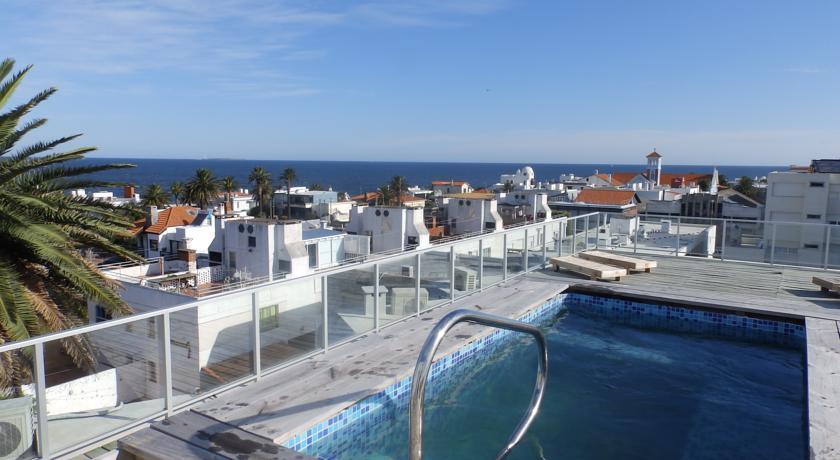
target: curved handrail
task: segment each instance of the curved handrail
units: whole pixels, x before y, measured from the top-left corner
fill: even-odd
[[[435,353],[447,332],[457,323],[468,322],[531,334],[535,339],[539,348],[538,373],[533,394],[528,409],[504,447],[497,456],[497,460],[505,458],[522,438],[537,415],[544,393],[547,377],[548,354],[546,340],[540,329],[533,325],[503,317],[466,309],[458,309],[444,316],[431,331],[420,351],[413,376],[410,400],[409,434],[410,440],[410,460],[422,460],[422,431],[425,389],[433,358]]]

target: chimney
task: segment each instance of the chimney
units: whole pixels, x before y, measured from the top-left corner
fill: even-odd
[[[195,250],[189,249],[179,249],[178,254],[179,260],[186,262],[188,272],[193,273],[197,272],[197,255]]]
[[[135,187],[131,185],[128,185],[123,187],[123,197],[127,199],[131,199],[134,198],[135,192]]]
[[[158,216],[159,212],[156,206],[150,206],[146,208],[146,227],[156,224],[158,220]]]

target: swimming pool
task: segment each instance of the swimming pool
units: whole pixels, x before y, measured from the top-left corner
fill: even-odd
[[[772,318],[756,318],[720,312],[571,293],[559,296],[523,319],[542,323],[549,345],[549,381],[541,412],[529,432],[508,458],[666,459],[681,458],[807,458],[804,362],[804,326]],[[437,361],[427,391],[424,430],[424,455],[428,458],[493,458],[518,421],[531,396],[535,376],[536,352],[532,340],[524,335],[497,332]],[[286,444],[310,455],[333,459],[356,458],[392,459],[407,458],[407,423],[409,379],[404,380],[295,436]]]

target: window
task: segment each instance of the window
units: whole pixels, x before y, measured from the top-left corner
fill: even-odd
[[[99,322],[108,320],[112,319],[112,315],[106,311],[103,307],[97,305],[95,311],[95,322]]]
[[[252,236],[249,236],[248,239],[248,247],[252,248],[256,247],[256,237]]]
[[[809,219],[821,219],[821,215],[817,214],[806,214],[806,218]]]
[[[309,260],[309,268],[313,268],[317,267],[317,248],[318,250],[317,244],[311,244],[306,246],[308,254]]]
[[[496,228],[496,223],[494,222],[486,222],[485,225],[485,229],[490,230],[495,230]]]
[[[273,329],[277,328],[279,325],[278,309],[278,305],[273,305],[269,306],[260,308],[259,315],[260,332],[264,332]]]
[[[152,383],[157,383],[157,374],[156,363],[153,361],[147,361],[147,376],[148,380]]]
[[[236,253],[233,251],[229,251],[229,255],[228,260],[230,269],[236,269]]]
[[[286,260],[280,259],[278,261],[278,270],[281,272],[286,273],[290,273],[291,271],[291,262]]]
[[[822,182],[810,182],[809,186],[812,187],[824,187],[824,183]]]
[[[802,246],[806,249],[819,249],[819,244],[809,244],[807,243]]]
[[[407,244],[410,245],[418,245],[418,237],[416,236],[407,236]]]
[[[222,252],[210,251],[208,253],[210,265],[213,266],[221,265],[222,263]]]
[[[149,250],[152,251],[158,251],[158,240],[149,239]]]

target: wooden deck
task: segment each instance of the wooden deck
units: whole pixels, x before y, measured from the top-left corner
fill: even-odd
[[[688,303],[708,307],[719,307],[796,317],[811,317],[836,320],[840,320],[840,297],[824,293],[810,281],[814,275],[826,275],[824,270],[703,259],[690,257],[655,256],[646,254],[637,257],[657,261],[659,267],[651,273],[634,273],[617,282],[608,283],[592,281],[569,273],[540,272],[531,276],[556,279],[571,285],[585,286],[615,294],[626,294],[644,298],[671,299],[680,304]]]

